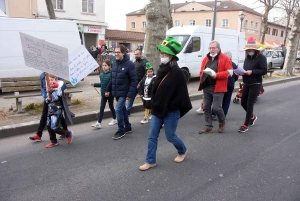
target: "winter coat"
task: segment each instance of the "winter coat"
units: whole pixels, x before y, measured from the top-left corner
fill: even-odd
[[[260,54],[261,55],[256,56],[256,55],[251,56],[247,55],[244,62],[244,68],[247,72],[247,70],[252,70],[252,74],[250,75],[243,75],[243,83],[245,84],[249,84],[262,83],[262,76],[266,74],[267,72],[267,61],[265,56]]]
[[[98,87],[101,88],[101,96],[104,97],[105,97],[105,92],[111,76],[111,70],[110,70],[106,72],[102,72],[99,77],[100,77],[100,83],[94,83],[94,87]],[[111,94],[110,95],[111,97]]]
[[[145,75],[143,79],[139,82],[140,87],[138,88],[138,92],[139,94],[144,96],[144,93],[145,81],[147,77],[147,75]],[[148,88],[148,94],[147,94],[149,98],[151,97],[152,93],[153,84],[156,78],[156,75],[153,75],[152,80],[151,80],[149,85]]]
[[[146,73],[146,63],[149,61],[144,57],[143,57],[139,60],[137,60],[134,62],[137,74],[138,82],[140,82],[144,77]]]
[[[151,113],[156,116],[162,118],[166,115],[168,111],[180,110],[180,117],[184,116],[192,107],[189,96],[185,77],[182,71],[178,66],[171,68],[170,63],[165,64],[161,64],[158,70],[156,75],[156,79],[153,84],[151,101],[152,103]],[[163,79],[168,73],[168,75],[163,81]],[[161,84],[159,88],[158,87],[161,81]]]
[[[112,67],[110,80],[108,86],[107,84],[106,92],[111,92],[111,93],[113,97],[126,97],[133,98],[136,94],[137,81],[137,77],[135,67],[133,62],[129,60],[129,56],[125,54],[123,59],[120,61],[117,60],[115,65]]]
[[[215,87],[214,92],[227,92],[227,86],[228,78],[230,75],[231,74],[227,71],[231,69],[232,69],[232,63],[229,57],[226,55],[220,52],[218,58],[218,70],[216,73],[216,83]],[[200,81],[202,77],[204,73],[203,70],[205,70],[207,64],[209,60],[209,52],[206,57],[203,59],[200,72]],[[199,91],[202,89],[201,84],[201,82],[200,82],[199,87]]]

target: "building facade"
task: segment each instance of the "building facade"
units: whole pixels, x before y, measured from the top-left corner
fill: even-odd
[[[0,0],[0,10],[1,10],[8,16],[6,17],[21,18],[35,18],[35,16],[37,13],[37,0],[28,0],[24,1],[16,0]]]
[[[247,39],[252,35],[258,42],[262,33],[262,14],[257,12],[254,10],[245,6],[234,1],[230,0],[225,1],[223,0],[217,7],[216,27],[220,28],[236,30],[237,32],[244,31]],[[194,2],[196,1],[188,2],[183,3],[171,4],[172,12],[173,26],[195,25],[199,25],[211,27],[213,26],[213,15],[214,1],[206,2]],[[144,8],[136,11],[126,14],[126,30],[128,31],[145,32],[147,24]],[[266,41],[272,44],[277,43],[282,43],[284,40],[284,33],[285,27],[281,25],[273,23],[268,23],[269,30],[266,35]],[[242,21],[240,17],[243,12],[245,17]]]

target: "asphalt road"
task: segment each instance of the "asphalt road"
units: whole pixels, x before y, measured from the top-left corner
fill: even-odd
[[[102,129],[94,130],[90,126],[93,122],[77,125],[70,127],[74,132],[74,141],[70,146],[64,141],[54,148],[46,149],[45,146],[49,141],[46,131],[42,142],[32,142],[27,139],[32,133],[0,140],[0,201],[47,200],[61,200],[66,201],[89,200],[119,200],[126,201],[143,200],[156,201],[179,200],[208,201],[212,200],[233,201],[252,201],[256,200],[289,201],[300,200],[300,153],[299,146],[300,138],[299,109],[300,96],[299,91],[300,80],[283,84],[266,87],[265,92],[259,99],[255,106],[255,113],[258,117],[255,126],[251,127],[247,133],[243,134],[236,132],[243,122],[245,114],[240,105],[232,103],[228,114],[226,132],[222,134],[217,133],[217,122],[212,134],[201,135],[197,134],[204,124],[202,115],[195,114],[200,101],[193,101],[194,109],[181,119],[177,130],[179,135],[185,143],[189,151],[187,158],[183,163],[177,164],[172,161],[177,154],[175,149],[165,138],[163,129],[160,136],[157,157],[157,167],[144,172],[139,171],[138,167],[144,163],[147,146],[147,138],[149,125],[141,125],[142,113],[132,114],[130,118],[132,123],[133,132],[120,140],[114,141],[111,137],[117,128],[106,126],[111,119],[104,119]]]

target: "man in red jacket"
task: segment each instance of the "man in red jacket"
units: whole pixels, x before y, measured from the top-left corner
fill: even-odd
[[[214,110],[217,116],[219,121],[219,125],[218,132],[222,133],[225,128],[225,116],[222,107],[222,102],[224,94],[227,90],[227,84],[228,78],[230,74],[228,70],[232,69],[232,64],[229,57],[222,53],[221,54],[220,44],[216,41],[211,41],[209,47],[209,52],[202,62],[200,73],[200,78],[199,91],[203,89],[204,101],[204,109],[203,107],[205,123],[205,128],[199,131],[199,134],[207,133],[211,132],[213,127],[212,122],[212,116],[211,111]],[[211,75],[203,72],[204,70],[209,68],[215,72]]]

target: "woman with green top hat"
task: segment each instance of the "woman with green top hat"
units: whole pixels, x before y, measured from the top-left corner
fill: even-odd
[[[177,150],[178,154],[174,161],[178,163],[183,162],[187,154],[187,149],[182,140],[177,136],[176,131],[178,120],[182,117],[192,108],[184,75],[182,71],[177,65],[178,57],[176,56],[182,49],[181,44],[173,37],[167,37],[162,43],[162,44],[157,47],[160,52],[161,64],[158,69],[155,82],[153,84],[151,100],[152,104],[151,110],[152,116],[149,133],[148,142],[148,149],[146,159],[146,163],[138,168],[143,171],[147,170],[156,166],[156,155],[158,138],[163,123],[167,140],[173,144]]]

